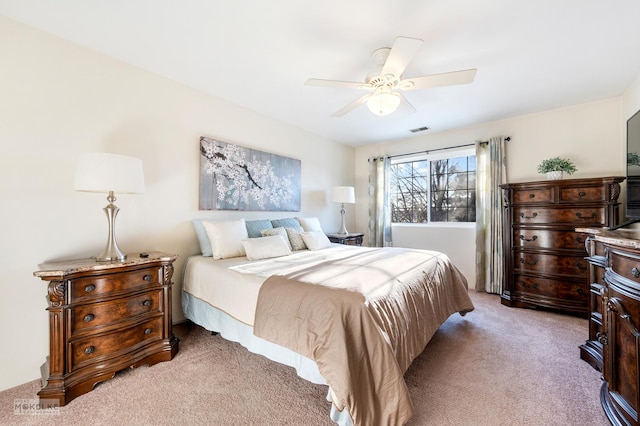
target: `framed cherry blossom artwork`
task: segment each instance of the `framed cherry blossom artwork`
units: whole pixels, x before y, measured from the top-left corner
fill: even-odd
[[[301,187],[301,160],[294,159],[232,144],[205,137],[200,137],[200,163],[199,210],[274,211],[300,211]]]

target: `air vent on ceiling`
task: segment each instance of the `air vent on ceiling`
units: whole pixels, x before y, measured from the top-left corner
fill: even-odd
[[[429,130],[429,127],[425,126],[417,128],[411,129],[410,128],[410,132],[415,133],[424,131]]]

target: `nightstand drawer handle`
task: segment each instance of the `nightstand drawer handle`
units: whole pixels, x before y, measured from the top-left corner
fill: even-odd
[[[535,234],[532,238],[528,239],[524,237],[526,236],[523,235],[521,235],[519,236],[520,240],[530,242],[536,241],[538,237]]]
[[[639,278],[640,276],[640,271],[637,267],[633,267],[631,271],[632,275],[636,278]]]
[[[85,315],[83,319],[84,321],[85,322],[89,322],[91,321],[96,317],[92,314],[88,314],[86,315]]]
[[[147,281],[151,281],[152,277],[151,275],[145,275],[143,278],[143,280]]]
[[[88,293],[92,292],[97,287],[93,284],[91,284],[86,286],[85,285],[84,291]]]
[[[94,346],[90,346],[86,348],[85,347],[84,352],[87,356],[88,355],[92,354],[95,350],[95,348]]]
[[[531,193],[529,194],[529,198],[534,198],[535,196],[535,194]]]
[[[577,194],[581,197],[583,197],[587,194],[586,193],[582,191]]]
[[[143,301],[142,305],[146,307],[148,307],[152,305],[152,300],[148,299],[144,301]]]
[[[144,334],[146,335],[150,335],[152,333],[152,329],[151,328],[147,328],[144,330]]]

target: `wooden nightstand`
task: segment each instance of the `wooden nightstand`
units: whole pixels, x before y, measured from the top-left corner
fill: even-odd
[[[172,334],[171,293],[173,265],[177,255],[151,251],[146,258],[137,254],[129,255],[124,261],[103,263],[88,259],[42,264],[33,275],[49,282],[48,291],[50,348],[47,383],[38,394],[41,399],[57,399],[62,407],[78,396],[92,390],[96,384],[114,377],[117,371],[146,364],[150,366],[156,363],[173,359],[179,348],[179,340]]]
[[[342,234],[334,233],[326,234],[328,238],[331,242],[336,243],[350,245],[362,246],[364,234],[362,233],[354,233]]]

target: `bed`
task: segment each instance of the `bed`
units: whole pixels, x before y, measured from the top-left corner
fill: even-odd
[[[285,255],[263,258],[252,256],[226,256],[222,258],[194,256],[187,259],[183,276],[182,306],[185,317],[197,324],[272,360],[294,368],[299,376],[312,382],[329,386],[327,399],[331,402],[330,418],[340,425],[403,425],[412,417],[413,409],[403,377],[410,364],[423,350],[440,325],[456,311],[463,315],[473,309],[464,277],[446,255],[435,251],[395,248],[371,248],[326,244],[320,247],[309,244],[313,249],[291,251]]]

